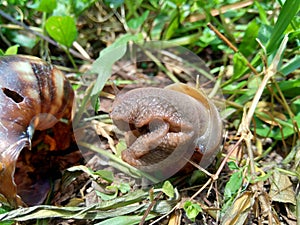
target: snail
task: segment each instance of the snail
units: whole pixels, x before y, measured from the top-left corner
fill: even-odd
[[[204,93],[197,89],[182,83],[176,83],[163,88],[140,88],[129,91],[122,95],[117,96],[112,106],[112,110],[110,114],[112,120],[119,130],[125,131],[125,136],[128,148],[121,153],[122,160],[129,164],[142,170],[160,179],[164,179],[169,177],[179,171],[186,164],[196,150],[201,152],[201,160],[200,165],[204,167],[208,166],[213,160],[217,153],[222,140],[222,122],[216,106],[208,99]]]
[[[67,79],[61,71],[40,59],[32,56],[17,55],[15,56],[4,56],[0,57],[0,192],[7,200],[10,205],[14,207],[25,205],[17,194],[17,188],[14,179],[15,165],[20,152],[25,147],[31,148],[31,139],[35,130],[44,130],[52,127],[62,118],[70,119],[73,102],[74,94],[71,86]]]

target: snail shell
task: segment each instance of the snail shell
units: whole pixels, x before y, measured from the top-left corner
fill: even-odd
[[[222,138],[222,123],[218,111],[213,103],[200,91],[187,85],[181,83],[177,83],[166,87],[165,89],[155,88],[143,88],[135,89],[117,97],[113,105],[111,114],[110,115],[115,125],[121,130],[127,132],[125,133],[128,148],[122,152],[122,159],[131,165],[149,173],[159,179],[165,179],[179,171],[188,161],[195,151],[200,151],[202,156],[200,164],[204,168],[211,163],[218,151]]]
[[[30,143],[34,130],[42,130],[50,128],[63,117],[70,118],[74,95],[71,85],[61,71],[40,59],[35,57],[18,55],[19,56],[6,56],[0,57],[0,193],[4,195],[12,206],[16,207],[23,204],[16,192],[16,187],[13,177],[15,169],[15,164],[21,150],[26,146],[30,147]]]

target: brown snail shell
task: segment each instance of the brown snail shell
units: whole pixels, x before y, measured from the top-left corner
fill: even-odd
[[[164,179],[174,174],[186,164],[195,151],[200,151],[202,156],[200,164],[204,168],[212,162],[219,149],[222,138],[222,123],[217,109],[210,99],[202,92],[185,84],[177,83],[163,89],[159,88],[141,88],[135,89],[117,97],[113,105],[111,114],[110,115],[115,125],[121,130],[126,132],[127,149],[122,152],[122,159],[129,164],[149,173],[159,179]]]
[[[34,130],[42,130],[50,128],[63,117],[70,118],[74,95],[71,85],[61,71],[49,64],[38,58],[30,56],[16,55],[18,56],[4,56],[0,57],[0,192],[14,208],[23,204],[21,200],[17,195],[16,187],[13,177],[15,169],[15,164],[21,150],[26,146],[30,147],[30,143]]]

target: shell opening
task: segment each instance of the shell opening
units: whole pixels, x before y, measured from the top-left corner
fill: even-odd
[[[5,88],[2,88],[3,93],[8,97],[12,99],[15,103],[19,103],[23,101],[24,99],[24,97],[20,95],[20,94],[15,91]]]

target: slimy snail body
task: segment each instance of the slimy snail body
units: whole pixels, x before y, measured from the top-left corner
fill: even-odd
[[[222,123],[217,109],[210,99],[207,98],[204,93],[194,88],[182,83],[176,83],[163,89],[159,88],[141,88],[132,90],[122,95],[117,96],[112,108],[111,117],[115,125],[121,130],[126,132],[127,145],[127,149],[122,152],[122,159],[131,165],[160,178],[165,178],[173,174],[182,168],[188,161],[195,151],[199,151],[202,156],[200,165],[205,167],[211,163],[219,148],[222,138]]]

